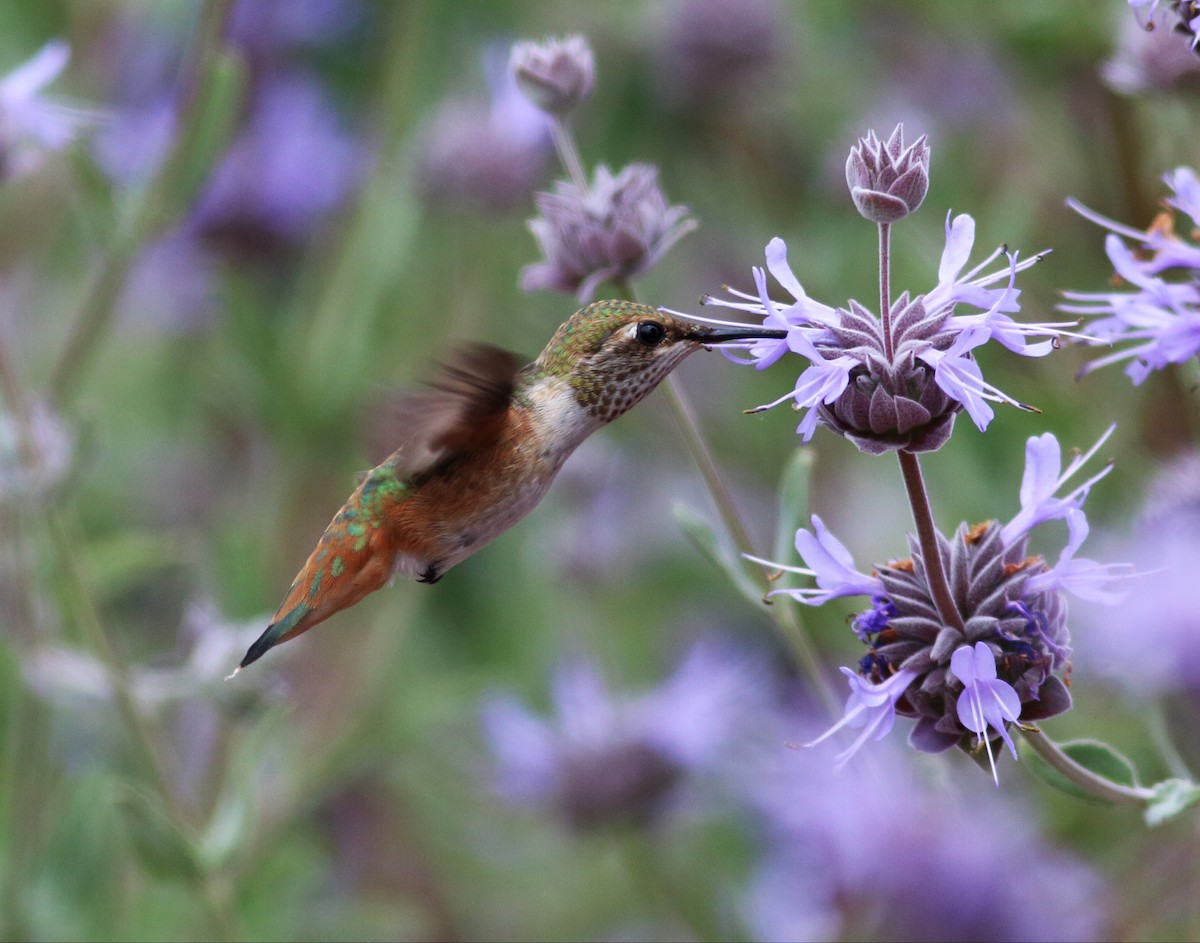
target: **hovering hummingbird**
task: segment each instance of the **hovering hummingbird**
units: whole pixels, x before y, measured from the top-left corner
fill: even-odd
[[[537,359],[523,368],[514,353],[479,344],[461,350],[427,387],[408,393],[397,403],[395,421],[400,447],[365,476],[324,532],[263,634],[251,645],[237,670],[248,666],[274,646],[299,635],[401,575],[432,585],[451,568],[522,519],[542,499],[565,460],[587,437],[637,404],[682,360],[701,347],[752,338],[783,338],[787,332],[744,326],[717,327],[691,323],[648,306],[624,301],[599,301],[582,308],[561,325]]]

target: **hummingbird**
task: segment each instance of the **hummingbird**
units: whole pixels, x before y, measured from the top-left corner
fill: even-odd
[[[259,659],[272,647],[295,637],[402,575],[432,585],[453,567],[521,520],[543,498],[566,459],[587,437],[637,404],[689,355],[702,347],[746,339],[786,337],[786,331],[745,326],[696,324],[640,303],[600,300],[579,310],[561,325],[536,360],[522,367],[516,354],[480,343],[459,350],[427,385],[402,395],[394,408],[394,427],[400,446],[367,474],[328,525],[262,635],[251,645],[234,674]]]

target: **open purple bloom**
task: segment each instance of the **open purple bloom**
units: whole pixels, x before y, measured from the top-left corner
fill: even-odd
[[[1030,578],[1026,585],[1026,592],[1040,592],[1052,590],[1067,591],[1080,598],[1099,603],[1114,604],[1122,600],[1128,593],[1128,586],[1122,585],[1112,589],[1112,584],[1130,575],[1133,567],[1129,564],[1101,564],[1089,559],[1073,556],[1090,532],[1083,510],[1073,507],[1064,512],[1070,534],[1068,542],[1054,568]]]
[[[856,570],[850,552],[826,527],[819,516],[812,515],[813,532],[803,528],[797,531],[795,541],[798,552],[809,568],[787,566],[747,555],[747,558],[774,568],[814,577],[817,583],[816,589],[785,589],[772,591],[771,595],[785,594],[807,605],[820,605],[834,598],[857,595],[878,595],[882,590],[882,583],[875,577],[862,574]]]
[[[1040,259],[1041,255],[1022,260],[1000,248],[976,266],[966,269],[974,242],[974,222],[968,215],[947,216],[945,248],[939,264],[938,284],[925,295],[902,294],[890,302],[890,318],[882,319],[854,300],[837,309],[809,297],[787,262],[787,247],[778,237],[766,247],[767,270],[792,297],[792,304],[779,304],[769,299],[764,270],[754,268],[757,295],[729,289],[730,298],[701,300],[761,317],[764,323],[790,331],[785,341],[765,340],[747,343],[748,358],[738,359],[762,369],[779,361],[787,350],[809,361],[793,390],[760,408],[765,409],[788,401],[805,414],[796,431],[808,442],[819,422],[870,454],[899,450],[918,452],[938,449],[950,435],[955,415],[964,408],[981,431],[993,416],[989,401],[1030,409],[985,381],[971,351],[992,339],[1020,355],[1043,356],[1062,338],[1072,336],[1067,322],[1023,324],[1009,316],[1020,310],[1016,275]],[[891,181],[881,190],[859,186],[871,212],[886,214],[893,203],[914,208],[919,201],[906,178],[916,179],[920,165],[914,149],[903,172],[883,174]],[[873,139],[880,154],[869,148],[850,161],[864,181],[873,171],[867,157],[885,162],[902,157]],[[991,264],[1003,254],[1008,264],[992,269]],[[886,188],[893,185],[905,192],[889,195]]]
[[[847,679],[851,692],[846,704],[844,716],[821,736],[804,745],[809,748],[823,741],[844,727],[864,728],[862,734],[837,757],[837,766],[844,765],[868,739],[882,739],[894,726],[896,703],[918,676],[917,672],[907,669],[902,669],[882,683],[871,683],[849,668],[843,667],[839,669]]]
[[[1088,344],[1111,346],[1120,342],[1122,348],[1087,365],[1083,372],[1127,360],[1126,374],[1139,386],[1152,371],[1190,360],[1200,354],[1200,245],[1177,236],[1171,214],[1163,212],[1147,231],[1140,231],[1100,215],[1071,199],[1067,204],[1089,220],[1111,231],[1105,241],[1106,252],[1120,280],[1130,286],[1130,290],[1097,292],[1063,292],[1070,303],[1059,306],[1060,310],[1096,318],[1090,325]],[[1163,177],[1174,195],[1165,201],[1173,209],[1191,217],[1193,229],[1200,226],[1200,184],[1192,168],[1181,167]],[[1135,254],[1122,240],[1128,240],[1141,247],[1143,254]]]
[[[1081,507],[1091,487],[1111,471],[1111,463],[1063,497],[1057,497],[1057,492],[1096,452],[1108,439],[1116,428],[1114,423],[1087,452],[1077,456],[1063,472],[1061,449],[1053,434],[1048,433],[1028,438],[1026,448],[1026,463],[1020,490],[1021,509],[1002,530],[1002,539],[1006,546],[1014,544],[1041,523],[1066,517],[1069,511]]]
[[[1006,724],[1016,722],[1020,714],[1021,704],[1019,696],[1011,685],[997,677],[995,655],[985,642],[975,642],[974,648],[965,645],[957,649],[951,657],[950,671],[965,687],[955,703],[959,720],[966,729],[979,735],[987,751],[994,780],[999,784],[989,736],[985,736],[989,727],[1000,736],[1016,759],[1016,748],[1006,728]]]

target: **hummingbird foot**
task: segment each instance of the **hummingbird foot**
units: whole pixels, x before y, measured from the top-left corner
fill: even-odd
[[[420,572],[417,578],[418,582],[426,584],[434,584],[442,578],[443,572],[435,561]]]

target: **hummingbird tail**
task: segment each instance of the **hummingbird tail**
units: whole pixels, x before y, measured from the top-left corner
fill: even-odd
[[[281,619],[271,624],[250,647],[238,667],[244,668],[261,658],[271,648],[320,620],[313,620],[307,625],[299,627],[300,623],[314,610],[309,606],[301,602],[293,608]]]

